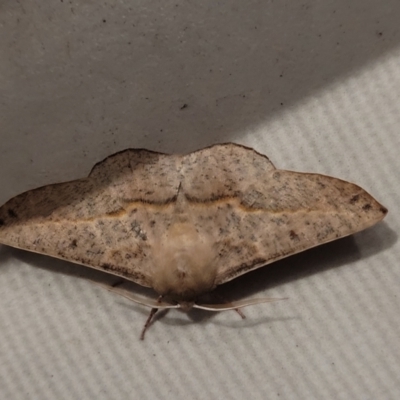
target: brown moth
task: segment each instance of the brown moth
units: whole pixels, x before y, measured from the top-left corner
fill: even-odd
[[[201,296],[218,286],[250,271],[301,251],[350,235],[374,225],[386,215],[387,209],[359,186],[339,179],[318,174],[293,172],[276,169],[267,157],[249,148],[234,144],[219,144],[185,155],[168,155],[141,149],[129,149],[112,155],[95,165],[88,177],[69,182],[50,185],[26,192],[11,199],[0,208],[0,243],[70,261],[101,270],[154,289],[160,296],[158,300],[144,299],[118,288],[111,289],[135,301],[153,308],[142,333],[142,337],[156,310],[162,308],[182,308],[186,310],[195,307],[211,310],[225,310],[274,299],[259,299],[222,305],[200,304]]]

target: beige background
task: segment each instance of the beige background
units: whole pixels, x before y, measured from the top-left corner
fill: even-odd
[[[246,144],[269,156],[278,168],[329,174],[360,184],[390,209],[384,222],[365,232],[287,259],[236,280],[226,289],[236,295],[290,297],[287,301],[247,308],[244,322],[233,311],[219,314],[169,312],[152,326],[144,343],[137,340],[148,311],[96,286],[78,276],[108,279],[68,263],[0,246],[0,397],[15,399],[129,399],[133,398],[204,399],[224,397],[234,399],[396,399],[400,398],[399,290],[400,278],[398,237],[400,188],[400,4],[397,0],[281,1],[191,1],[149,0],[97,2],[7,0],[0,2],[0,204],[19,193],[38,186],[85,176],[95,162],[114,152],[133,146],[168,152],[187,152],[216,142],[231,141]]]

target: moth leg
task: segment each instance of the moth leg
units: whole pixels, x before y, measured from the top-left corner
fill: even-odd
[[[148,317],[146,321],[140,336],[140,340],[144,340],[146,330],[147,330],[150,325],[155,314],[157,313],[158,309],[159,308],[152,308]]]
[[[234,311],[235,311],[239,314],[242,319],[245,319],[246,317],[244,313],[242,312],[240,308],[235,308]]]
[[[152,308],[148,317],[146,321],[140,336],[140,340],[144,340],[145,334],[145,333],[151,324],[154,316],[159,310],[158,308]],[[161,302],[162,298],[162,296],[159,296],[157,300],[157,302]]]

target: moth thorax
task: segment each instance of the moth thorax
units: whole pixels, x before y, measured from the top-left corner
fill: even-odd
[[[177,301],[184,300],[189,301],[193,300],[200,294],[204,293],[213,289],[215,285],[216,269],[216,260],[213,247],[213,242],[209,236],[198,232],[194,225],[186,222],[173,224],[164,235],[156,251],[156,257],[157,265],[154,266],[153,275],[153,287],[160,295],[167,295]]]

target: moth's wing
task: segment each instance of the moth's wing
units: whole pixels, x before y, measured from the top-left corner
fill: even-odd
[[[249,271],[277,260],[330,241],[355,233],[375,224],[386,215],[387,210],[363,189],[356,185],[331,177],[315,174],[299,173],[275,169],[268,159],[252,150],[229,144],[218,146],[188,155],[185,160],[187,167],[185,173],[184,189],[190,204],[190,213],[194,224],[207,234],[214,237],[217,271],[216,285],[221,284]],[[189,168],[195,164],[197,168]]]
[[[123,276],[144,286],[151,286],[152,246],[163,227],[157,219],[157,213],[150,209],[156,204],[160,207],[166,206],[175,199],[179,186],[175,157],[142,150],[127,150],[109,157],[95,166],[88,178],[64,183],[46,186],[26,192],[11,199],[0,208],[0,243],[82,264],[114,274]]]
[[[358,186],[333,178],[312,174],[304,174],[276,170],[267,158],[250,149],[231,144],[213,146],[185,156],[169,156],[142,150],[128,150],[109,157],[95,166],[88,178],[67,183],[48,186],[27,192],[12,199],[0,208],[0,243],[72,261],[125,277],[145,286],[152,286],[152,273],[154,261],[153,247],[168,228],[176,213],[188,216],[199,230],[214,238],[214,250],[218,267],[216,285],[225,282],[252,269],[306,249],[356,232],[374,224],[386,215],[386,209]],[[180,188],[188,201],[176,206],[175,201]]]
[[[218,199],[234,197],[239,194],[244,202],[248,201],[252,202],[257,201],[257,189],[255,185],[259,179],[263,179],[267,173],[275,172],[275,167],[266,156],[260,154],[254,150],[243,146],[231,143],[225,144],[218,144],[189,154],[183,157],[181,170],[182,180],[182,186],[186,196],[191,202],[209,203]],[[260,196],[265,196],[261,192]]]

